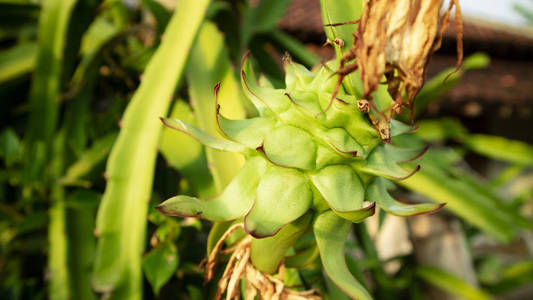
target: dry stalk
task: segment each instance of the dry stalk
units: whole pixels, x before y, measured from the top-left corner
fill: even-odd
[[[240,299],[240,293],[239,284],[241,279],[244,279],[246,284],[246,291],[245,300],[251,300],[259,295],[259,299],[270,300],[318,300],[322,299],[317,290],[299,291],[288,290],[283,281],[284,265],[281,265],[277,276],[262,273],[253,266],[250,259],[252,236],[247,236],[229,249],[233,250],[223,274],[218,283],[217,293],[214,299],[220,300],[225,292],[225,300]],[[205,265],[206,269],[205,280],[206,282],[212,279],[217,256],[225,253],[227,249],[222,251],[222,246],[227,238],[236,230],[243,227],[243,224],[236,224],[229,228],[219,240],[215,246]]]

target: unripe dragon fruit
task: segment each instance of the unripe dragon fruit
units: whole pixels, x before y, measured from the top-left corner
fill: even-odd
[[[436,211],[441,208],[442,204],[422,204],[408,205],[395,200],[386,192],[394,185],[390,180],[402,180],[418,170],[419,166],[406,169],[402,163],[417,159],[426,151],[425,147],[404,148],[393,145],[395,136],[410,132],[416,128],[393,119],[389,121],[384,140],[368,118],[368,103],[340,90],[332,101],[337,80],[327,65],[321,65],[311,71],[287,58],[284,60],[286,89],[276,89],[267,85],[259,85],[246,54],[242,62],[241,81],[244,92],[258,110],[260,116],[242,120],[230,120],[221,115],[217,106],[216,120],[226,141],[210,136],[189,124],[177,119],[161,119],[166,126],[188,134],[207,146],[218,150],[242,153],[246,159],[245,165],[221,194],[211,199],[202,199],[180,195],[167,200],[157,207],[162,213],[175,216],[198,217],[213,221],[233,221],[243,224],[244,229],[252,238],[251,260],[256,268],[265,273],[274,273],[289,247],[307,230],[312,228],[325,270],[334,282],[351,295],[357,294],[362,300],[371,297],[349,274],[339,275],[338,266],[344,264],[342,249],[351,222],[357,223],[374,214],[376,205],[390,214],[405,216]],[[267,258],[271,264],[263,264],[261,258],[254,258],[254,245],[277,237],[282,254]],[[291,232],[291,226],[301,228]],[[284,233],[285,229],[293,234]]]

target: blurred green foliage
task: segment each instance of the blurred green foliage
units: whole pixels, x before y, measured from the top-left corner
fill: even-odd
[[[295,60],[310,68],[321,60],[297,40],[275,27],[291,1],[263,0],[259,2],[239,0],[194,1],[44,0],[0,0],[0,164],[0,294],[3,299],[93,299],[109,294],[116,299],[211,299],[216,291],[216,280],[203,287],[199,263],[207,255],[209,226],[199,220],[165,217],[152,208],[176,193],[205,197],[219,193],[242,165],[242,158],[206,149],[188,136],[175,134],[163,128],[157,117],[173,116],[189,121],[206,131],[216,131],[211,121],[215,109],[212,88],[218,81],[223,83],[219,96],[223,102],[224,115],[240,118],[257,114],[244,99],[238,84],[240,58],[249,48],[253,62],[265,76],[262,80],[278,87],[284,86],[281,66],[271,55],[288,51]],[[531,205],[533,184],[527,182],[512,189],[503,200],[498,190],[528,175],[533,165],[533,147],[522,142],[483,134],[471,134],[454,119],[419,121],[419,131],[400,143],[430,143],[434,146],[423,160],[421,172],[399,185],[439,202],[448,202],[447,208],[465,223],[471,237],[488,235],[504,243],[511,243],[531,229],[531,222],[520,214],[524,206]],[[411,254],[400,258],[401,270],[394,275],[387,274],[364,225],[356,225],[349,237],[359,243],[348,244],[345,255],[349,270],[359,282],[385,299],[397,296],[403,299],[414,299],[423,292],[419,279],[470,299],[485,299],[489,293],[497,296],[533,283],[532,260],[507,261],[495,253],[474,257],[482,290],[459,283],[457,278],[440,270],[417,266]],[[287,260],[287,264],[304,268],[288,268],[285,280],[321,290],[326,299],[341,299],[346,296],[322,273],[315,245],[307,244],[305,234],[292,251],[305,249],[304,254]],[[441,85],[449,70],[430,79],[418,97],[417,109],[421,111],[458,82],[464,71],[487,66],[488,58],[480,53],[466,60],[462,70],[449,78],[447,85]],[[463,155],[473,153],[506,163],[510,167],[494,177],[482,179],[464,164]],[[360,13],[358,1],[321,1],[322,9],[329,12],[324,19],[327,23],[347,21]],[[349,42],[354,25],[342,27],[328,27],[326,33],[331,40],[342,35]],[[216,223],[209,239],[210,248],[229,224]],[[359,95],[355,74],[347,77],[345,88],[348,93]],[[343,245],[328,244],[327,237],[321,237],[318,247],[341,252]],[[351,228],[345,224],[340,224],[339,236],[346,236]],[[337,56],[347,50],[336,47]]]

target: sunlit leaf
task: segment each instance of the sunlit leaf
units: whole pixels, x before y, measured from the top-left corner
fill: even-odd
[[[416,272],[419,277],[433,285],[451,294],[465,299],[474,300],[486,300],[491,299],[491,296],[478,288],[471,285],[464,280],[443,270],[432,267],[419,267]]]
[[[31,43],[24,43],[0,52],[0,84],[7,81],[15,79],[30,72],[35,66],[35,62],[37,54],[38,49],[37,44]]]
[[[198,128],[215,138],[219,139],[223,137],[219,131],[218,125],[214,117],[217,111],[217,104],[221,105],[219,112],[227,118],[236,119],[244,119],[245,113],[242,98],[242,93],[238,81],[235,77],[223,35],[214,23],[207,21],[202,26],[190,54],[186,70],[186,76],[191,105],[194,111]],[[213,149],[205,148],[207,160],[211,167],[210,171],[213,177],[216,190],[220,192],[231,180],[237,173],[244,163],[244,160],[240,154],[224,152]],[[212,89],[219,84],[216,98]]]
[[[63,185],[78,185],[87,186],[91,183],[82,179],[99,164],[103,162],[107,156],[116,139],[118,133],[113,132],[95,141],[91,147],[82,153],[78,160],[71,165],[67,170],[64,176],[60,180]]]
[[[521,141],[508,139],[504,137],[479,134],[471,134],[464,139],[462,143],[472,151],[496,160],[499,160],[526,166],[533,167],[533,146]]]
[[[126,297],[139,299],[142,295],[142,284],[141,259],[148,206],[148,200],[151,194],[157,154],[157,144],[162,127],[158,117],[165,116],[172,97],[180,78],[193,42],[199,29],[210,1],[203,0],[199,1],[184,1],[175,12],[165,32],[165,37],[147,66],[140,85],[130,101],[122,119],[121,131],[108,159],[106,172],[109,178],[101,205],[98,211],[96,226],[99,238],[93,273],[93,285],[96,290],[104,292],[119,292]]]

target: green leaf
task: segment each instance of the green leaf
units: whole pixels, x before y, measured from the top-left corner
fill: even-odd
[[[278,60],[274,58],[269,51],[266,50],[270,47],[266,36],[255,36],[249,44],[249,50],[252,54],[252,57],[254,62],[262,73],[260,77],[262,76],[267,78],[274,88],[280,89],[283,88],[283,73],[281,68],[280,68]]]
[[[415,99],[415,117],[432,102],[436,100],[458,84],[465,71],[476,69],[481,69],[487,67],[490,62],[489,57],[483,53],[475,53],[464,59],[461,68],[458,72],[454,72],[456,67],[446,69],[427,81]]]
[[[489,197],[485,194],[489,192],[483,186],[472,181],[467,181],[461,176],[458,177],[450,175],[447,170],[453,168],[453,165],[442,162],[430,152],[422,160],[421,164],[423,165],[419,172],[404,180],[398,181],[399,184],[411,190],[422,194],[434,201],[438,203],[447,203],[446,208],[450,210],[467,221],[483,230],[490,235],[503,242],[509,242],[516,233],[517,228],[520,226],[520,219],[506,209],[495,204],[495,196]]]
[[[24,43],[0,52],[0,84],[15,79],[32,71],[35,65],[38,48],[37,43]]]
[[[457,120],[444,118],[439,120],[427,120],[418,123],[420,130],[416,132],[416,136],[424,140],[433,142],[438,141],[444,141],[447,139],[453,139],[465,145],[469,150],[493,159],[499,160],[523,166],[533,166],[533,146],[521,141],[507,139],[503,137],[480,134],[469,134],[467,130]]]
[[[64,176],[60,180],[61,184],[69,186],[72,185],[91,186],[91,183],[83,180],[82,178],[95,168],[99,163],[103,162],[106,158],[117,137],[117,133],[113,132],[105,136],[94,142],[92,146],[81,154],[78,160],[71,165],[67,170]]]
[[[243,145],[233,142],[216,138],[215,138],[192,125],[184,121],[178,119],[168,118],[161,118],[160,119],[166,127],[185,133],[204,145],[211,148],[222,151],[238,152],[242,152],[246,149]]]
[[[21,143],[18,137],[12,128],[8,128],[3,130],[0,136],[0,157],[4,158],[6,166],[12,166],[16,161],[20,160],[22,152]]]
[[[295,221],[288,224],[284,227],[274,236],[261,239],[253,239],[251,243],[251,260],[254,266],[263,273],[271,274],[277,271],[279,266],[287,251],[294,243],[299,238],[309,229],[312,219],[312,213],[307,213]]]
[[[254,5],[250,3],[247,5],[243,15],[243,23],[241,27],[241,37],[243,45],[247,45],[254,34],[273,30],[279,20],[284,14],[291,1],[289,0],[263,0]]]
[[[31,3],[30,1],[2,0],[0,3],[0,27],[4,28],[15,29],[24,29],[24,25],[32,25],[36,24],[39,18],[39,14],[40,6],[36,3]],[[22,30],[14,32],[19,34]]]
[[[159,245],[153,249],[143,257],[142,266],[143,271],[151,286],[155,295],[159,295],[160,288],[165,285],[176,271],[178,267],[178,261],[179,263],[177,248],[170,242],[166,242],[160,245]]]
[[[90,300],[96,299],[91,284],[91,271],[93,263],[96,246],[96,239],[93,233],[95,222],[96,210],[100,200],[100,194],[93,191],[80,189],[75,191],[67,197],[67,205],[66,216],[67,226],[66,230],[68,241],[68,262],[70,274],[70,283],[71,299]]]
[[[162,34],[164,31],[170,19],[171,15],[162,4],[154,0],[142,0],[142,4],[148,8],[154,17],[157,23],[157,30],[158,34]]]
[[[329,278],[342,290],[353,299],[364,300],[372,299],[371,295],[365,289],[353,276],[347,268],[344,256],[344,244],[351,227],[349,222],[339,217],[332,211],[326,211],[317,217],[314,223],[313,229],[319,250],[324,269]]]
[[[121,131],[108,159],[106,172],[109,178],[102,201],[98,211],[96,228],[99,238],[93,273],[93,285],[96,290],[131,299],[141,299],[142,293],[141,253],[144,247],[148,203],[151,193],[157,153],[157,145],[162,126],[157,118],[167,114],[169,104],[180,78],[193,42],[202,22],[209,3],[208,0],[182,2],[165,30],[165,37],[147,66],[142,81],[124,113]]]
[[[320,62],[321,58],[306,48],[306,46],[296,39],[280,30],[275,29],[270,32],[270,36],[273,40],[274,44],[279,50],[284,51],[288,51],[295,59],[299,61],[307,67],[312,67]]]
[[[71,90],[78,90],[82,89],[82,86],[87,83],[87,77],[91,76],[91,73],[96,73],[103,55],[104,46],[109,44],[112,38],[116,37],[119,32],[118,28],[109,20],[105,14],[102,14],[95,19],[89,27],[83,37],[81,43],[80,51],[83,56],[74,73],[70,81]]]
[[[432,267],[419,267],[416,271],[417,276],[437,287],[455,296],[471,300],[487,300],[493,298],[485,292],[467,283],[462,278],[458,278],[454,275],[440,269]]]
[[[391,197],[387,190],[394,187],[392,183],[386,179],[378,177],[367,187],[367,192],[368,200],[374,202],[388,213],[398,216],[409,216],[427,213],[432,213],[441,209],[446,203],[438,204],[431,203],[423,204],[405,204],[398,201]]]
[[[256,194],[256,190],[261,178],[266,171],[267,163],[261,156],[256,156],[248,159],[246,163],[237,175],[221,194],[211,199],[200,199],[182,195],[176,196],[165,201],[157,207],[159,211],[167,215],[180,216],[192,216],[201,217],[213,221],[223,221],[232,220],[243,216],[249,211],[253,204]]]
[[[374,205],[363,209],[364,193],[364,188],[360,178],[350,166],[342,165],[333,165],[324,168],[316,174],[311,176],[312,182],[320,192],[333,211],[342,217],[353,222],[360,222],[374,213]]]
[[[263,145],[263,149],[268,159],[277,165],[299,168],[307,170],[315,169],[316,156],[317,154],[317,147],[311,135],[305,131],[293,126],[287,125],[283,125],[267,133]]]
[[[467,137],[467,129],[462,126],[460,122],[454,119],[448,118],[442,118],[444,119],[430,120],[424,120],[416,123],[419,128],[414,135],[425,141],[432,142],[440,142],[444,141],[448,139],[462,139],[463,137]]]
[[[57,188],[54,192],[54,201],[49,210],[48,241],[51,246],[48,250],[48,265],[51,281],[48,290],[49,299],[69,299],[71,291],[70,290],[70,281],[67,258],[68,252],[68,244],[69,242],[65,234],[67,229],[66,218],[65,204],[63,200],[63,191]]]
[[[66,58],[67,36],[70,24],[71,15],[77,2],[76,0],[47,0],[42,3],[39,25],[38,39],[40,41],[35,64],[35,70],[33,74],[29,97],[31,109],[25,139],[25,151],[24,155],[25,165],[25,180],[31,182],[40,179],[44,176],[44,163],[39,161],[40,145],[44,145],[44,161],[48,161],[50,158],[53,138],[57,123],[64,65],[68,63]],[[37,165],[41,169],[36,169]]]
[[[529,167],[533,167],[533,146],[521,141],[507,139],[503,137],[480,134],[471,134],[464,138],[463,144],[472,151],[490,158]]]
[[[284,226],[300,217],[311,207],[312,195],[311,189],[307,180],[303,174],[293,169],[271,166],[262,179],[257,188],[257,194],[255,202],[252,208],[244,219],[245,231],[255,237],[258,238],[268,237],[274,235]]]
[[[533,261],[531,259],[527,260],[518,262],[506,267],[505,268],[500,275],[501,275],[501,280],[495,285],[494,290],[501,294],[511,290],[513,290],[521,286],[530,285],[533,281]]]

